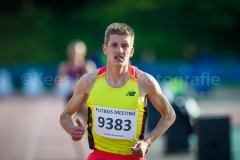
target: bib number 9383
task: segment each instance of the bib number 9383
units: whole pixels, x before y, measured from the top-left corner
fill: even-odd
[[[124,131],[128,131],[131,130],[131,120],[127,120],[129,119],[123,121],[122,119],[115,119],[115,121],[111,118],[106,118],[106,119],[105,121],[104,117],[98,117],[99,127],[101,128],[105,127],[105,128],[110,130],[113,129],[118,130],[116,131],[121,131],[123,129]]]
[[[96,106],[94,106],[94,130],[96,134],[106,137],[110,138],[119,139],[134,139],[136,135],[136,131],[137,119],[138,112],[139,111],[135,110],[115,109],[111,108]]]

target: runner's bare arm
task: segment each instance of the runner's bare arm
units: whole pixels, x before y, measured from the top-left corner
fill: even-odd
[[[71,130],[74,125],[72,121],[72,119],[73,117],[80,108],[84,102],[84,101],[88,95],[92,87],[91,79],[95,73],[88,73],[81,77],[77,84],[75,88],[74,93],[72,97],[69,101],[65,109],[62,113],[60,117],[60,123],[63,128],[67,133],[71,134]],[[94,72],[96,72],[95,70]]]
[[[142,72],[140,75],[143,77],[140,77],[141,88],[143,89],[144,93],[153,105],[159,112],[162,116],[156,127],[149,136],[144,139],[144,141],[148,143],[149,146],[160,136],[170,127],[175,120],[176,117],[175,112],[170,104],[166,98],[163,94],[158,83],[154,77],[146,73]]]

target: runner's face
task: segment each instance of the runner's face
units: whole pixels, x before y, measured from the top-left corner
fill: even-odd
[[[133,55],[134,49],[132,45],[132,40],[130,36],[124,35],[110,35],[108,45],[104,44],[103,47],[104,54],[107,55],[108,63],[109,64],[116,66],[125,66],[129,64],[129,57],[130,59]]]

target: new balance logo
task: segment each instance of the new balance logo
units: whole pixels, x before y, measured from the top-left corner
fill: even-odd
[[[127,96],[134,96],[136,92],[132,91],[129,91],[126,95]]]

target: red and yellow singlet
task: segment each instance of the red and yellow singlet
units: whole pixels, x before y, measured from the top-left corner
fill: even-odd
[[[131,155],[131,147],[139,140],[144,139],[144,132],[145,124],[147,113],[146,108],[142,99],[141,98],[138,86],[137,75],[137,67],[130,66],[131,75],[129,79],[125,85],[119,88],[115,88],[111,87],[107,84],[105,76],[106,66],[105,66],[100,69],[94,85],[91,91],[86,103],[88,107],[88,136],[89,146],[91,149],[95,149],[106,152],[119,154],[126,155]]]

